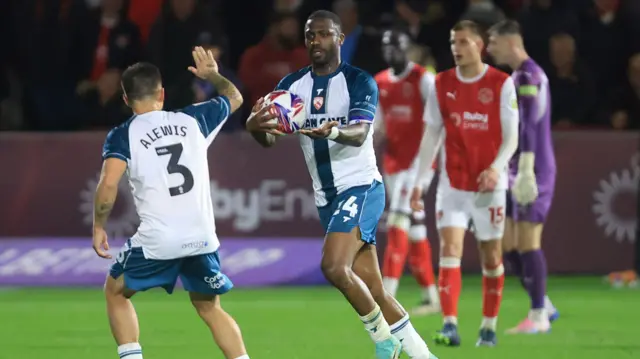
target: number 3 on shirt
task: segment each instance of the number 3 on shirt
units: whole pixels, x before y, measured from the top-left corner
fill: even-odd
[[[167,167],[167,172],[170,174],[179,174],[183,176],[184,182],[178,186],[169,188],[170,196],[178,196],[189,192],[194,187],[194,178],[192,172],[185,166],[178,163],[183,151],[183,146],[180,142],[169,146],[157,147],[156,152],[158,156],[170,155]]]
[[[504,209],[503,205],[498,207],[490,207],[488,208],[490,212],[490,220],[492,224],[492,225],[496,226],[503,222],[505,218],[504,213]]]
[[[338,205],[339,210],[338,208],[334,213],[334,215],[337,215],[341,210],[345,212],[348,212],[349,216],[349,217],[353,218],[357,215],[358,211],[358,205],[354,202],[358,199],[357,198],[356,196],[350,196],[346,201],[342,202]]]

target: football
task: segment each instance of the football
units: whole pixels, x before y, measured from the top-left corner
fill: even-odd
[[[278,116],[270,121],[278,124],[277,130],[285,134],[291,134],[296,132],[303,127],[305,119],[305,106],[302,98],[288,91],[282,90],[274,91],[265,96],[264,106],[273,105],[271,111]]]

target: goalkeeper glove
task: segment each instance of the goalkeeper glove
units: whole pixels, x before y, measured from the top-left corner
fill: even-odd
[[[527,205],[533,203],[538,196],[538,188],[534,168],[535,155],[531,152],[523,152],[520,156],[518,166],[518,172],[511,190],[514,197],[518,204],[523,205]]]

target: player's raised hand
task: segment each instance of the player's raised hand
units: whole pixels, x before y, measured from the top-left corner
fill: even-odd
[[[488,168],[481,173],[477,179],[479,192],[490,192],[494,191],[498,183],[499,175],[498,171],[493,168]]]
[[[93,248],[99,257],[107,259],[111,259],[113,257],[108,253],[109,247],[106,231],[102,228],[94,228],[93,233]]]
[[[424,201],[422,200],[423,190],[421,187],[417,186],[413,188],[410,201],[410,204],[413,211],[418,212],[424,210]]]
[[[331,122],[326,122],[317,128],[311,129],[300,129],[299,132],[312,138],[317,139],[323,139],[330,135],[332,128],[338,126],[340,122],[334,121],[329,121]]]
[[[211,50],[205,51],[203,47],[198,46],[192,51],[192,55],[194,60],[195,66],[189,66],[188,70],[201,79],[205,79],[209,76],[213,74],[218,73],[218,66],[214,58],[213,54]]]

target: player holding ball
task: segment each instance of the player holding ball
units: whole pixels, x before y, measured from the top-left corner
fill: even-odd
[[[297,133],[313,184],[316,205],[325,234],[321,268],[328,281],[341,292],[357,313],[375,345],[377,359],[397,359],[403,348],[410,358],[419,359],[435,358],[409,321],[409,317],[402,307],[383,287],[375,246],[377,225],[385,206],[385,190],[377,166],[373,143],[373,123],[378,101],[378,88],[372,77],[362,70],[341,61],[340,50],[344,38],[339,17],[328,11],[316,11],[307,20],[304,31],[305,41],[312,65],[290,74],[282,79],[275,90],[291,92],[303,100],[306,119]],[[282,112],[271,105],[256,104],[246,126],[258,143],[267,148],[276,143],[279,124],[271,120],[283,121]]]

